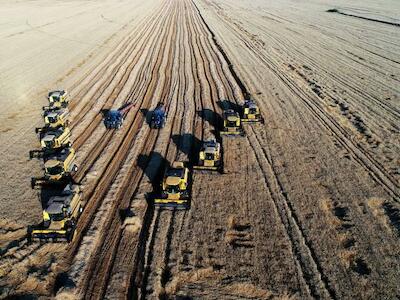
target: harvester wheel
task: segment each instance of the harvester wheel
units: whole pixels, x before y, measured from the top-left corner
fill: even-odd
[[[36,179],[35,178],[31,178],[31,188],[34,189],[36,184]]]
[[[72,241],[74,237],[75,233],[75,227],[76,226],[72,227],[68,229],[67,228],[66,235],[66,239],[68,243]]]
[[[28,226],[27,231],[27,239],[29,245],[32,241],[32,232],[33,230],[31,226]]]

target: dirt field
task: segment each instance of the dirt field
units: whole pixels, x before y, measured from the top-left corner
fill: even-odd
[[[235,299],[395,299],[400,297],[400,133],[400,19],[400,6],[396,0],[338,1],[185,0],[57,1],[0,1],[0,133],[2,157],[0,161],[0,299],[15,296],[31,298],[87,299],[156,298]],[[71,127],[79,170],[73,179],[81,183],[87,205],[79,221],[76,236],[71,243],[28,244],[25,238],[26,226],[40,221],[42,207],[36,192],[30,189],[30,177],[41,174],[41,162],[28,159],[28,151],[39,146],[33,129],[41,124],[41,107],[46,104],[47,90],[64,87],[70,94]],[[149,196],[161,179],[165,164],[179,159],[194,164],[200,142],[213,137],[220,139],[223,148],[224,174],[193,171],[190,211],[155,210]],[[219,137],[222,109],[236,108],[249,96],[256,99],[266,123],[244,124],[245,137]],[[100,111],[105,108],[117,108],[130,101],[135,103],[120,130],[105,130]],[[166,126],[160,130],[149,129],[148,116],[160,101],[165,103],[168,114]]]

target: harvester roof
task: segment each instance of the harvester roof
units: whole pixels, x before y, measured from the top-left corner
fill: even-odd
[[[63,211],[64,204],[60,202],[51,202],[47,208],[46,207],[46,212],[50,214],[55,214],[62,213]]]
[[[42,139],[42,141],[47,142],[53,141],[56,136],[55,133],[51,132],[52,133],[47,133]]]

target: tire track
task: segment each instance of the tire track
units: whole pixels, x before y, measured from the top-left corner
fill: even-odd
[[[304,236],[301,231],[301,227],[297,223],[295,218],[293,218],[293,211],[289,209],[290,202],[284,201],[284,209],[276,204],[283,202],[286,196],[281,188],[280,190],[270,190],[271,194],[275,200],[275,205],[280,213],[281,220],[286,229],[289,238],[293,246],[294,254],[300,263],[302,272],[302,276],[310,287],[311,293],[314,297],[321,298],[331,298],[335,299],[335,293],[329,287],[316,258],[311,249],[306,243]],[[218,51],[222,56],[223,60],[219,60],[218,69],[224,88],[230,99],[242,99],[250,96],[245,86],[234,70],[232,64],[216,39],[215,35],[207,25],[195,3],[193,3],[197,10],[199,17],[202,21],[199,23],[204,25],[211,35],[214,46],[210,45],[211,49],[210,52],[214,51],[213,59],[218,60]],[[267,160],[266,156],[258,161],[265,174],[270,174],[276,180],[278,180],[274,172],[267,172],[261,161]],[[258,140],[251,140],[247,137],[256,157],[258,156],[254,148],[261,147],[260,143],[253,145]],[[250,126],[250,130],[254,134],[254,129]],[[226,78],[227,74],[232,77],[230,79]],[[269,178],[265,178],[266,182],[270,182]],[[233,85],[237,84],[239,90]],[[278,202],[276,196],[280,202]],[[309,266],[312,266],[310,270]]]
[[[109,236],[104,236],[101,245],[102,250],[98,249],[96,253],[93,256],[94,260],[89,264],[93,269],[89,268],[89,272],[85,279],[85,283],[82,288],[85,292],[87,298],[102,298],[108,281],[109,273],[112,263],[115,260],[116,248],[122,233],[115,234],[115,230],[120,227],[117,207],[127,207],[139,181],[143,174],[135,163],[129,168],[132,169],[128,172],[136,175],[132,178],[128,178],[128,182],[122,184],[123,189],[120,190],[121,193],[115,198],[120,199],[115,201],[116,207],[112,211],[113,216],[109,219],[112,223],[107,226],[109,228],[105,231],[112,234]],[[151,131],[146,140],[147,141],[141,153],[150,153],[153,146],[158,135],[157,131]],[[157,56],[158,58],[153,73],[159,73],[163,55],[161,51]],[[152,96],[154,94],[155,84],[158,80],[158,76],[152,76],[152,81],[149,86],[154,90],[150,93],[151,89],[147,89],[147,93]],[[165,38],[160,49],[166,49],[165,45],[171,38]],[[170,23],[167,23],[166,26],[161,26],[161,28],[173,28]],[[167,13],[171,15],[170,22],[174,19],[174,13]],[[168,35],[172,35],[171,31]],[[110,228],[116,228],[113,230]]]
[[[388,173],[383,166],[368,153],[358,142],[353,140],[349,133],[331,116],[326,112],[317,99],[310,100],[308,95],[297,86],[296,83],[291,80],[289,76],[284,73],[279,71],[281,69],[260,51],[255,51],[256,47],[243,37],[243,33],[233,28],[228,22],[224,21],[225,23],[235,31],[237,36],[256,57],[262,62],[296,95],[300,98],[305,106],[314,116],[320,123],[345,149],[351,153],[354,158],[374,179],[379,184],[389,193],[395,201],[399,202],[400,196],[399,192],[400,188],[395,178]]]

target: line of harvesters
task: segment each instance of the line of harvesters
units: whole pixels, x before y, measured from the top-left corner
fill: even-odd
[[[72,146],[70,129],[68,128],[69,124],[68,100],[66,91],[61,90],[59,91],[53,91],[48,94],[49,105],[43,108],[44,126],[35,130],[39,138],[41,149],[35,150],[31,150],[29,154],[30,159],[35,158],[42,159],[44,166],[44,177],[31,177],[31,186],[33,189],[38,188],[39,197],[43,203],[43,218],[40,224],[28,227],[28,240],[51,240],[55,241],[62,240],[71,241],[73,238],[77,221],[83,210],[84,204],[79,186],[73,183],[72,175],[77,171],[77,167],[74,163],[75,157],[75,152]]]
[[[44,177],[32,177],[31,182],[32,188],[41,187],[40,192],[43,205],[43,219],[40,224],[28,227],[28,240],[65,241],[69,242],[73,239],[77,222],[85,205],[79,185],[74,183],[72,176],[78,167],[74,164],[75,154],[70,137],[71,133],[68,127],[69,123],[68,117],[69,113],[67,107],[69,102],[65,91],[53,91],[48,94],[49,106],[43,107],[44,127],[36,129],[42,149],[30,151],[29,157],[43,159],[44,167]],[[161,186],[161,190],[155,191],[154,204],[157,208],[190,209],[191,173],[187,164],[181,161],[176,161],[166,167]],[[223,129],[218,133],[222,136],[244,136],[242,122],[263,122],[259,109],[255,102],[251,100],[246,100],[240,112],[230,109],[223,111]],[[222,150],[221,144],[214,139],[203,141],[198,156],[198,163],[192,169],[223,172]],[[108,129],[120,129],[126,115],[133,104],[129,102],[119,109],[107,110],[102,110],[104,126]],[[165,125],[167,116],[163,103],[159,103],[152,112],[149,122],[150,129],[162,129]]]
[[[166,168],[161,186],[161,192],[156,194],[160,197],[155,197],[154,202],[155,207],[179,209],[190,209],[190,200],[191,178],[190,171],[187,165],[181,161],[176,161]],[[222,136],[244,136],[244,131],[242,125],[243,122],[264,122],[258,106],[253,100],[246,100],[240,112],[230,109],[223,111],[223,129],[218,133]],[[198,164],[192,168],[196,170],[216,171],[223,172],[223,165],[221,144],[214,139],[203,141],[198,156]]]

